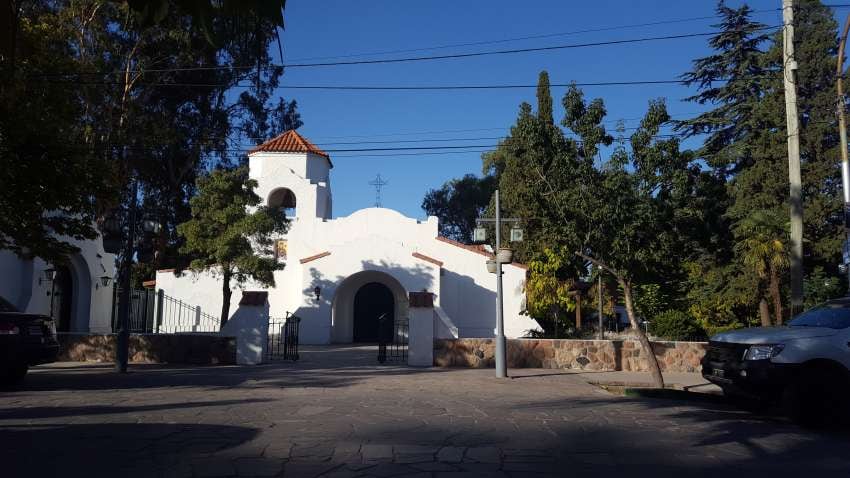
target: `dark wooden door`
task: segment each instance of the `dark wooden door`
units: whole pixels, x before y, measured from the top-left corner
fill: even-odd
[[[356,292],[354,303],[353,342],[378,342],[381,336],[386,337],[391,336],[394,319],[394,311],[395,307],[393,293],[388,287],[380,283],[372,282],[364,285]]]
[[[52,314],[56,324],[57,330],[61,332],[69,332],[71,329],[72,307],[73,287],[71,272],[69,268],[65,266],[56,267],[56,273],[52,287],[53,294],[52,299]]]

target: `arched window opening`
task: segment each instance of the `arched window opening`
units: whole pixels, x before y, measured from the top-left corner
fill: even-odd
[[[287,188],[280,188],[275,190],[270,194],[267,202],[268,206],[282,208],[287,218],[288,217],[295,217],[296,211],[296,198],[293,192]]]

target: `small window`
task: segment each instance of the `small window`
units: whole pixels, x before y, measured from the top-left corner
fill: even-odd
[[[267,202],[268,206],[282,208],[287,217],[295,217],[296,213],[296,198],[293,192],[287,188],[280,188],[275,190],[270,194]]]

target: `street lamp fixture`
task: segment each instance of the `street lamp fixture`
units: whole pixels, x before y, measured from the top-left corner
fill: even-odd
[[[48,268],[43,271],[42,275],[39,279],[39,286],[44,282],[52,283],[56,276],[57,271],[52,268]]]
[[[111,277],[107,276],[101,276],[100,278],[100,282],[103,287],[108,287],[112,279]]]
[[[158,235],[162,228],[161,224],[157,221],[150,218],[145,218],[142,223],[142,228],[145,233],[151,235]]]
[[[320,286],[315,286],[313,290],[315,296],[315,300],[318,301],[320,300],[321,288]]]

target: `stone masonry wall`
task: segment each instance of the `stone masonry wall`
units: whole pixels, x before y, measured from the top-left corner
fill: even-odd
[[[236,338],[214,334],[130,334],[130,362],[207,365],[228,365],[236,363]],[[59,361],[78,361],[115,362],[116,334],[59,334],[58,338],[61,346]]]
[[[508,339],[507,344],[507,360],[509,368],[579,369],[593,371],[648,371],[648,364],[637,340],[579,340],[557,339]],[[435,365],[442,367],[494,368],[494,339],[465,338],[461,339],[435,339]],[[701,372],[700,361],[707,347],[707,342],[653,342],[653,349],[663,372]]]

